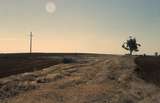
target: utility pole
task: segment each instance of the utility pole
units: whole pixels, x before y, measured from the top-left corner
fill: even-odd
[[[30,33],[30,55],[32,52],[32,39],[33,35],[31,31]]]

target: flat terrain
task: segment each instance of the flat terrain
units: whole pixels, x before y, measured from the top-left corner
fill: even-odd
[[[38,68],[38,71],[31,68],[33,66],[37,65],[37,63],[33,63],[35,61],[35,57],[36,56],[32,57],[33,62],[32,66],[26,62],[25,68],[29,69],[29,68],[33,69],[27,73],[23,73],[26,69],[18,73],[13,72],[13,74],[17,74],[10,76],[4,75],[0,80],[0,103],[160,103],[160,90],[158,82],[154,82],[159,79],[158,74],[152,73],[147,70],[153,69],[150,71],[157,71],[159,68],[159,57],[153,58],[155,57],[147,57],[125,56],[103,55],[75,54],[71,54],[51,55],[47,56],[43,54],[43,57],[44,58],[48,58],[54,61],[58,59],[59,62],[55,64],[54,62],[49,65],[43,69],[39,69],[39,66],[33,68]],[[147,78],[146,75],[150,75],[150,77],[155,76],[152,78]],[[42,58],[40,64],[43,63],[43,60]],[[38,55],[37,57],[42,57],[42,56]],[[13,64],[14,70],[16,70]],[[12,71],[9,71],[11,75]]]
[[[54,53],[56,54],[48,53],[36,53],[34,54],[0,54],[0,78],[12,75],[26,72],[30,72],[43,69],[44,68],[45,68],[58,64],[65,62],[64,60],[65,56],[67,58],[71,58],[71,59],[77,54],[62,54]],[[84,54],[80,54],[78,55],[82,55]]]
[[[139,57],[135,59],[135,63],[137,64],[137,71],[140,77],[148,82],[153,83],[159,86],[160,86],[160,57],[144,56],[146,57]]]

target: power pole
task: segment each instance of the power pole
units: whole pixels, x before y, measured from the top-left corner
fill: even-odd
[[[32,39],[33,35],[31,31],[30,33],[30,55],[32,52]]]

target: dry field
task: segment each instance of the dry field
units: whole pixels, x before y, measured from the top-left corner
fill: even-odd
[[[5,76],[1,71],[2,78],[0,80],[0,103],[160,103],[159,73],[160,61],[160,57],[151,57],[121,56],[109,55],[69,54],[48,54],[46,57],[46,54],[39,54],[35,56],[31,56],[32,59],[28,61],[23,62],[23,65],[18,64],[22,62],[16,62],[17,66],[15,66],[10,60],[10,66],[8,67],[13,67],[15,71],[16,71],[16,68],[22,68],[23,70],[18,72],[13,72],[8,69],[1,68],[1,70],[11,72]],[[0,68],[1,66],[4,61],[5,60],[1,60]],[[45,66],[40,66],[45,63]],[[21,59],[25,57],[22,55]],[[10,59],[10,56],[6,58]],[[51,61],[47,65],[48,61]],[[20,58],[19,56],[15,58]],[[30,65],[29,61],[32,63]],[[41,62],[35,62],[40,61]]]

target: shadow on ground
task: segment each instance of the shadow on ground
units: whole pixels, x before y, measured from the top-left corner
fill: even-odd
[[[5,77],[12,75],[28,72],[34,72],[32,71],[43,70],[41,69],[45,68],[62,63],[66,64],[67,63],[72,63],[76,61],[72,58],[69,58],[75,54],[58,54],[46,53],[46,54],[41,53],[27,54],[23,53],[25,54],[21,53],[23,54],[0,54],[0,78]]]
[[[141,56],[139,57],[138,57],[135,59],[136,65],[137,63],[137,67],[136,71],[138,74],[138,76],[145,80],[145,81],[156,84],[156,85],[160,86],[160,57],[144,56],[145,57]]]

